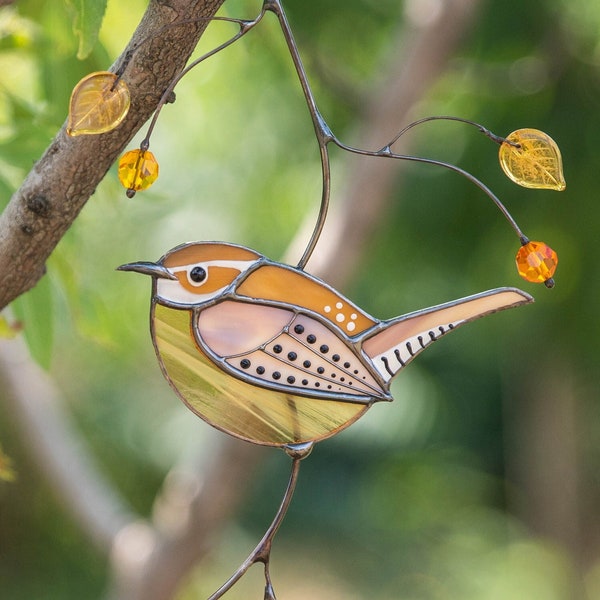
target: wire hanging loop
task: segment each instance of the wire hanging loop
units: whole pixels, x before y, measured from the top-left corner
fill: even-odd
[[[292,458],[290,477],[279,508],[272,522],[261,540],[235,572],[221,587],[206,600],[218,600],[227,592],[242,578],[252,565],[260,562],[264,564],[265,587],[264,600],[276,600],[275,594],[271,580],[269,568],[272,543],[286,515],[295,491],[298,478],[301,461],[309,455],[313,447],[313,441],[305,444],[291,445],[282,448]]]
[[[198,58],[184,68],[171,82],[164,92],[153,115],[145,137],[140,144],[140,150],[146,150],[149,148],[150,138],[162,109],[165,104],[169,103],[175,87],[181,80],[185,76],[194,68],[202,62],[218,53],[234,43],[250,31],[261,21],[265,13],[264,7],[256,18],[251,20],[238,19],[227,17],[212,17],[210,21],[219,21],[235,23],[239,26],[238,32],[221,44]]]

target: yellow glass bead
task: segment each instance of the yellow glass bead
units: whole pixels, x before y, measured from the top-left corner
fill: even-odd
[[[126,153],[120,158],[118,169],[118,176],[121,183],[127,190],[127,196],[132,197],[138,191],[147,189],[158,179],[159,166],[153,154],[147,150],[136,149]]]
[[[520,247],[516,257],[516,264],[520,276],[526,280],[533,283],[544,283],[551,288],[554,283],[552,279],[558,263],[558,257],[555,251],[542,242],[530,241]]]

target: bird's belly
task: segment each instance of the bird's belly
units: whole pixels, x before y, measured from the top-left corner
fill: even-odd
[[[353,423],[371,406],[372,399],[364,399],[361,403],[331,399],[325,400],[259,386],[232,375],[221,368],[200,349],[190,334],[193,330],[192,313],[182,310],[176,310],[156,304],[153,309],[152,322],[154,342],[158,358],[165,376],[178,395],[191,410],[210,424],[232,435],[255,443],[278,446],[315,441],[331,436]]]

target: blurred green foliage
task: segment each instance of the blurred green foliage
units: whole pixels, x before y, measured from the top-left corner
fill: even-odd
[[[77,58],[82,59],[87,58],[92,51],[97,42],[99,33],[107,6],[107,0],[70,0],[70,3],[75,13],[73,24],[73,30],[79,39],[79,44]]]
[[[320,444],[304,466],[299,489],[278,542],[274,568],[282,597],[379,598],[482,600],[519,599],[572,600],[573,579],[578,579],[591,598],[600,596],[600,557],[597,540],[600,449],[598,438],[599,278],[594,260],[600,211],[596,201],[600,120],[600,7],[589,0],[484,3],[469,37],[415,115],[450,114],[473,119],[501,135],[523,126],[543,129],[559,143],[565,164],[567,191],[562,194],[517,189],[501,175],[494,144],[456,122],[422,125],[414,153],[457,163],[487,183],[501,197],[526,233],[555,247],[561,257],[554,290],[531,286],[518,279],[512,260],[519,242],[482,192],[456,175],[421,165],[397,164],[402,186],[346,293],[367,311],[384,318],[500,285],[517,285],[536,295],[536,305],[492,318],[455,334],[423,355],[394,385],[395,404],[374,407],[367,417],[336,438]],[[320,170],[311,124],[275,21],[270,18],[247,38],[200,66],[177,87],[177,102],[163,111],[151,145],[162,169],[156,186],[128,201],[112,169],[49,261],[47,279],[16,306],[38,360],[48,365],[69,401],[70,408],[104,470],[137,511],[147,515],[166,469],[177,459],[211,449],[218,435],[181,407],[156,368],[147,328],[149,290],[139,280],[114,272],[115,266],[135,259],[155,259],[180,241],[221,238],[248,245],[279,259],[305,216],[316,211],[320,190]],[[80,61],[71,8],[60,2],[25,0],[0,10],[0,208],[64,121],[71,89],[85,73],[105,69],[122,50],[145,9],[145,1],[109,2],[98,42],[85,60]],[[58,599],[102,597],[107,567],[50,493],[11,426],[10,415],[0,413],[0,439],[18,474],[16,482],[0,482],[0,587],[3,597]],[[341,139],[350,141],[404,15],[404,3],[367,0],[290,2],[288,11],[323,114]],[[520,415],[518,390],[546,382],[555,363],[568,369],[576,401],[577,439],[581,484],[576,525],[589,532],[579,549],[540,534],[510,500],[525,495],[511,470],[518,458],[511,434]],[[195,598],[220,584],[270,519],[287,473],[287,461],[275,451],[257,480],[245,509],[214,556],[181,593],[181,598]],[[202,41],[198,54],[232,34],[229,24],[215,23]],[[228,0],[224,11],[233,16],[253,16],[260,7],[249,0]],[[334,195],[352,160],[335,153]],[[255,581],[231,593],[232,598],[259,597]],[[538,469],[553,469],[541,459]]]

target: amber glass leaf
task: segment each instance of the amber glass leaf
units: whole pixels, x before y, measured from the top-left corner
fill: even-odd
[[[563,173],[561,153],[558,146],[552,138],[540,130],[532,129],[520,129],[511,133],[501,145],[499,152],[499,158],[502,169],[511,180],[524,187],[538,189],[550,189],[561,191],[567,188]]]
[[[67,134],[71,136],[100,134],[110,131],[117,127],[125,117],[129,109],[130,103],[130,96],[127,84],[113,73],[107,72],[95,72],[84,77],[75,87],[71,95],[67,127]]]
[[[135,192],[147,189],[158,179],[159,166],[153,154],[148,150],[136,149],[125,153],[120,159],[118,169],[118,176],[121,183],[128,191],[128,195],[132,196]]]
[[[526,280],[533,283],[545,283],[553,277],[558,263],[558,258],[557,253],[544,243],[537,241],[530,241],[520,247],[516,257],[516,264],[520,276]]]

